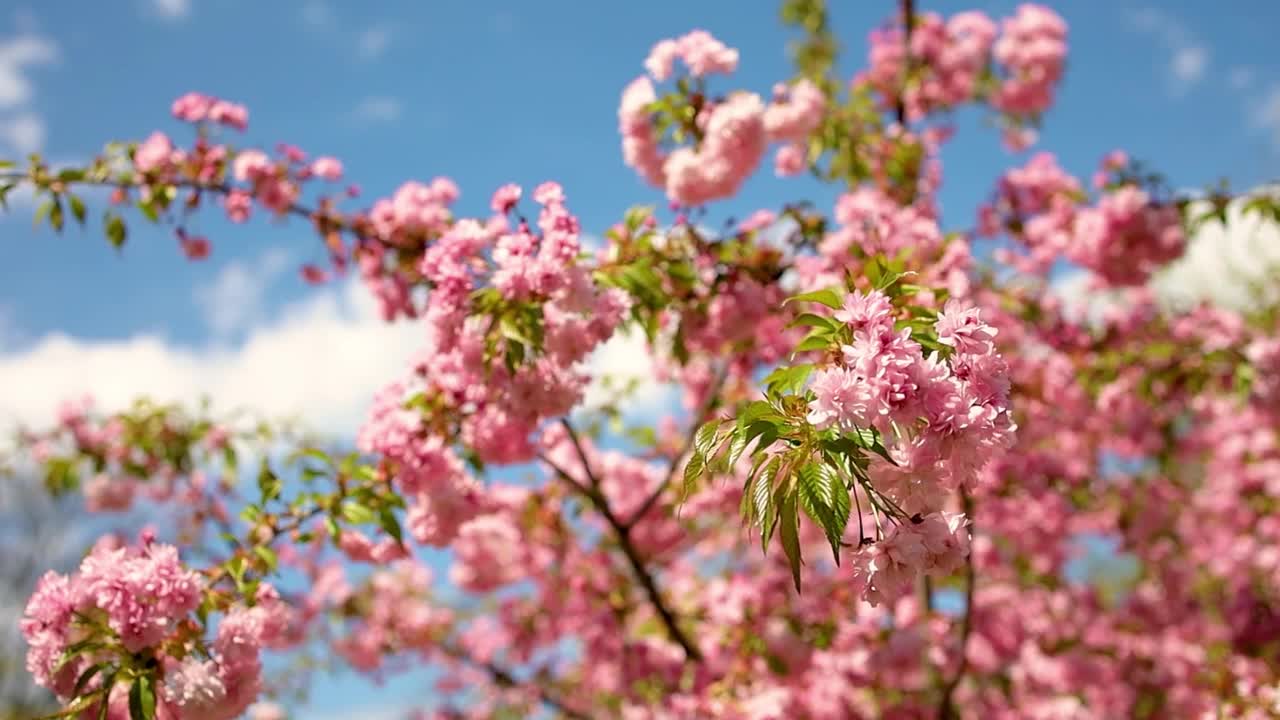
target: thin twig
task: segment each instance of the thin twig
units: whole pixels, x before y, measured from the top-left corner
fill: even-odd
[[[953,695],[967,670],[967,645],[971,633],[976,580],[972,544],[966,558],[965,572],[966,578],[965,606],[962,620],[959,650],[960,658],[955,673],[944,688],[938,711],[938,720],[954,720],[958,717],[953,706]],[[966,490],[961,488],[961,495],[964,514],[970,523],[970,536],[972,539],[974,531],[973,520],[974,502]]]
[[[726,363],[717,373],[702,407],[689,428],[683,445],[679,452],[672,458],[665,478],[644,501],[639,508],[626,523],[627,528],[634,527],[655,505],[673,481],[683,461],[692,449],[699,429],[712,413],[719,398],[720,391],[727,380],[729,367]]]
[[[698,662],[702,659],[699,651],[680,628],[674,614],[667,606],[652,575],[648,570],[630,536],[630,529],[620,521],[604,495],[599,489],[599,480],[591,471],[580,443],[576,441],[576,434],[566,419],[565,423],[578,450],[579,456],[592,487],[585,487],[562,468],[544,454],[538,457],[595,506],[617,537],[618,544],[672,640],[682,647],[687,659]]]

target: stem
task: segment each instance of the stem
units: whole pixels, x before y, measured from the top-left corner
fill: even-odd
[[[630,527],[621,522],[610,506],[607,499],[599,489],[600,485],[598,478],[593,474],[579,440],[570,423],[565,419],[563,423],[570,435],[590,484],[589,488],[584,486],[546,456],[539,454],[539,459],[546,463],[566,482],[595,506],[617,537],[618,544],[660,618],[669,635],[683,650],[687,659],[701,663],[701,653],[680,628],[674,615],[665,602],[652,575],[646,567],[630,536]]]
[[[914,28],[915,14],[914,0],[900,0],[900,5],[904,26],[904,50],[902,80],[896,102],[895,113],[898,124],[905,127],[906,121],[905,91],[911,68],[911,36]]]
[[[960,659],[955,673],[944,688],[938,711],[938,720],[956,720],[958,716],[953,706],[952,697],[967,669],[967,645],[972,629],[972,622],[976,581],[972,546],[971,542],[970,552],[966,556],[965,574],[966,580],[965,606],[962,620],[960,644]],[[967,490],[961,488],[961,495],[964,513],[970,522],[970,537],[973,537],[973,519],[974,503]]]
[[[644,501],[640,507],[626,523],[628,529],[633,527],[651,510],[673,481],[683,461],[692,449],[699,429],[711,414],[719,398],[719,394],[728,378],[728,368],[727,364],[718,371],[704,403],[687,432],[683,446],[671,461],[665,478]]]

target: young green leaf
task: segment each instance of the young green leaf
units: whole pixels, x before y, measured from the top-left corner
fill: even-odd
[[[826,288],[790,297],[783,304],[785,305],[794,302],[814,302],[822,304],[833,309],[840,309],[843,305],[843,299],[840,293],[834,288]]]
[[[790,565],[794,582],[797,592],[801,592],[801,585],[800,568],[803,562],[798,534],[798,516],[795,493],[789,493],[781,502],[779,510],[779,534],[782,545]]]
[[[152,720],[155,716],[155,697],[151,677],[147,675],[141,675],[136,678],[130,689],[128,703],[130,716],[130,720]]]

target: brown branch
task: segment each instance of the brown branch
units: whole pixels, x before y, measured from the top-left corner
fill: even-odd
[[[585,486],[544,454],[540,454],[538,458],[550,467],[577,492],[585,497],[601,514],[616,536],[618,544],[672,640],[682,647],[687,659],[696,662],[701,662],[701,653],[681,629],[673,613],[667,606],[652,575],[648,570],[631,538],[629,527],[621,522],[600,489],[599,479],[591,470],[585,453],[570,422],[563,420],[577,450],[590,486]]]
[[[944,688],[938,711],[938,720],[956,720],[958,716],[953,706],[953,695],[967,670],[967,645],[972,630],[974,606],[974,597],[976,581],[972,546],[972,542],[966,558],[965,572],[966,580],[965,605],[961,628],[961,635],[959,647],[960,657],[955,673]],[[973,521],[974,503],[967,490],[961,488],[961,495],[964,513],[970,524],[970,537],[973,537]]]
[[[526,686],[508,670],[491,661],[479,661],[460,649],[448,644],[441,644],[441,649],[443,653],[455,660],[488,673],[493,683],[508,690]],[[538,684],[531,684],[540,702],[552,709],[573,720],[590,720],[590,716],[567,705],[564,701],[545,686]]]
[[[340,214],[323,213],[300,203],[292,203],[280,214],[289,214],[306,219],[314,223],[321,222],[331,226],[330,229],[350,232],[358,239],[368,241],[381,241],[377,238],[371,237],[360,228],[348,221]],[[59,180],[55,181],[65,186],[79,185],[84,186],[114,188],[125,190],[141,189],[147,186],[143,183],[110,178],[83,178],[75,180]],[[204,183],[192,180],[180,179],[164,183],[178,188],[213,193],[225,196],[230,194],[232,190],[238,189],[224,183]],[[39,185],[29,172],[0,172],[0,181],[29,182],[34,185]]]
[[[904,47],[902,81],[896,101],[895,112],[898,124],[905,126],[906,120],[905,92],[911,69],[911,38],[915,22],[915,5],[914,0],[900,0],[900,5],[904,27]]]
[[[702,408],[693,421],[687,432],[683,446],[676,455],[672,458],[665,478],[645,500],[638,509],[626,523],[628,529],[633,527],[651,510],[673,481],[683,461],[692,449],[700,426],[708,419],[719,399],[719,394],[728,378],[728,367],[727,362],[717,373]]]

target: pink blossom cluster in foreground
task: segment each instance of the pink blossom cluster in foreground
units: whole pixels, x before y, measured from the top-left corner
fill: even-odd
[[[157,694],[159,711],[166,717],[196,720],[223,720],[238,717],[261,693],[261,648],[284,646],[292,612],[267,583],[259,587],[254,608],[235,608],[220,620],[207,657],[194,654],[203,638],[193,637],[192,613],[204,599],[205,579],[182,564],[175,547],[155,542],[146,532],[137,546],[119,546],[108,538],[98,543],[76,572],[68,576],[50,572],[43,577],[27,606],[21,629],[30,646],[26,665],[37,681],[64,699],[72,698],[77,679],[95,663],[119,657],[119,653],[146,654],[164,669],[164,681]],[[119,644],[105,643],[64,663],[59,660],[72,645],[95,637],[94,623],[106,624]],[[126,685],[110,687],[110,706],[123,705]],[[101,676],[81,692],[101,689]],[[101,699],[88,711],[96,716]]]

